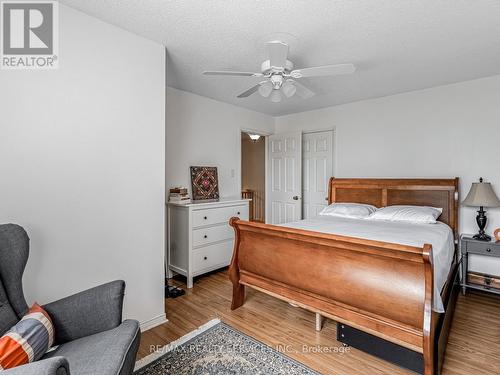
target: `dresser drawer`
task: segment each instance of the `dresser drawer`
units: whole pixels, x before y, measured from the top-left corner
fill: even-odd
[[[219,225],[210,227],[195,229],[193,231],[192,239],[193,243],[193,247],[197,247],[220,241],[234,239],[234,232],[233,228],[226,223],[224,223]]]
[[[467,245],[467,249],[468,253],[473,254],[485,255],[494,256],[500,256],[500,246],[496,244],[489,242],[482,243],[480,242],[468,242]]]
[[[193,269],[194,273],[210,268],[224,267],[230,264],[231,259],[233,250],[233,241],[229,241],[225,242],[219,243],[193,250]]]
[[[233,206],[216,208],[212,208],[200,210],[193,211],[192,216],[193,227],[198,227],[208,225],[223,223],[227,223],[232,216],[237,216],[245,220],[249,219],[248,218],[248,205],[240,205],[236,206]]]

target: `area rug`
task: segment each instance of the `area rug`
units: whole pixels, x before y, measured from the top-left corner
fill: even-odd
[[[219,319],[214,319],[196,330],[164,347],[136,363],[134,375],[162,375],[166,374],[187,375],[209,374],[232,375],[268,374],[275,375],[317,375],[318,373],[264,344],[223,323]]]

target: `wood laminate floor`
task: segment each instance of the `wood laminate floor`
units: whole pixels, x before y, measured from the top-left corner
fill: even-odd
[[[181,297],[166,300],[167,317],[170,321],[143,333],[138,358],[148,355],[152,345],[164,345],[182,336],[214,318],[219,318],[226,323],[264,343],[286,351],[289,356],[324,374],[413,374],[408,371],[352,348],[348,352],[340,353],[336,351],[343,346],[336,340],[336,324],[332,321],[326,320],[322,332],[315,332],[315,314],[293,306],[257,291],[247,288],[247,297],[245,305],[234,311],[230,310],[232,287],[228,279],[226,270],[197,278],[194,287]],[[450,334],[443,370],[444,375],[457,374],[461,375],[500,374],[500,297],[471,293],[466,296],[459,296]],[[173,282],[185,289],[185,284],[179,281]]]

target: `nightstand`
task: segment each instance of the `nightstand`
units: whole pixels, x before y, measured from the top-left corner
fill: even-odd
[[[491,284],[493,279],[497,283],[498,277],[478,274],[476,277],[483,280],[482,284],[474,284],[467,282],[469,255],[474,255],[494,257],[500,257],[500,243],[492,241],[479,241],[472,238],[472,235],[461,235],[460,240],[460,246],[462,257],[461,263],[462,275],[461,281],[462,293],[464,296],[467,289],[471,289],[480,290],[496,294],[500,294],[500,290]]]

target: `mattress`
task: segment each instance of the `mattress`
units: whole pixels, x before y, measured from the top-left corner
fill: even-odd
[[[453,262],[455,250],[453,230],[447,225],[440,222],[433,224],[418,224],[384,221],[374,221],[363,219],[355,219],[327,216],[319,216],[309,219],[283,224],[281,226],[325,233],[379,241],[411,246],[421,247],[425,244],[432,244],[432,259],[434,278],[434,291],[433,310],[440,313],[444,312],[443,302],[440,293],[446,282]]]

